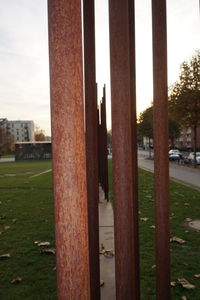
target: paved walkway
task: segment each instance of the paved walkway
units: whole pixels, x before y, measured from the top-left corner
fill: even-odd
[[[197,189],[200,190],[200,168],[196,169],[174,163],[170,163],[169,170],[170,174],[170,178],[174,180],[179,182]],[[145,159],[144,157],[140,156],[139,155],[138,162],[139,167],[140,167],[152,172],[154,171],[154,161],[152,160]]]
[[[100,243],[100,247],[101,249],[101,244],[103,244],[106,250],[114,250],[114,234],[113,211],[111,203],[104,200],[104,194],[101,189],[100,192],[99,215],[99,225]],[[102,255],[100,255],[100,277],[104,282],[104,286],[101,287],[101,300],[114,300],[116,299],[115,294],[115,257],[106,257]]]

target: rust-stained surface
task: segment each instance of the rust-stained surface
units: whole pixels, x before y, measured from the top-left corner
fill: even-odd
[[[170,299],[170,266],[169,231],[169,173],[168,150],[168,107],[167,84],[167,47],[166,24],[166,0],[153,0],[152,3],[153,40],[153,62],[154,84],[154,162],[155,166],[154,170],[155,176],[155,190],[156,228],[156,261],[157,285],[157,299],[168,300]]]
[[[131,300],[140,298],[139,285],[139,258],[138,231],[137,174],[137,157],[136,124],[135,84],[135,56],[134,33],[134,1],[124,0],[125,1],[114,0],[110,0],[109,14],[110,18],[110,48],[111,70],[111,87],[112,109],[112,130],[113,152],[113,169],[114,209],[115,234],[116,272],[116,295],[117,299],[122,299]]]
[[[87,204],[86,179],[85,141],[84,128],[83,91],[82,58],[82,43],[81,20],[81,0],[48,0],[49,26],[50,68],[51,102],[52,125],[53,167],[55,211],[56,252],[57,264],[57,278],[58,300],[75,299],[90,299],[89,292],[89,268],[88,245],[88,227]]]
[[[98,206],[99,198],[98,175],[98,156],[97,141],[98,137],[97,118],[97,95],[96,86],[95,63],[95,34],[94,0],[84,0],[83,3],[84,29],[84,56],[85,96],[85,112],[86,134],[86,151],[87,173],[88,212],[89,238],[90,268],[90,291],[92,300],[96,300],[100,299],[100,280],[99,245],[99,233]]]

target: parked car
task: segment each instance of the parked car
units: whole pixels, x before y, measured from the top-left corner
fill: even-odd
[[[169,160],[173,161],[182,159],[183,157],[181,152],[177,149],[171,149],[169,152]]]
[[[191,152],[187,158],[185,159],[185,163],[189,163],[194,164],[195,160],[194,159],[194,152]],[[200,164],[200,152],[196,152],[196,163],[199,164]]]

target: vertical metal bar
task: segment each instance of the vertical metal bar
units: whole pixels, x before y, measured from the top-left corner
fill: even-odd
[[[95,25],[94,4],[94,0],[84,0],[83,3],[84,25],[84,52],[85,74],[85,106],[86,128],[86,151],[87,173],[88,208],[89,239],[90,267],[90,291],[92,300],[96,300],[100,299],[100,276],[99,253],[99,231],[98,208],[99,197],[98,182],[98,163],[97,140],[97,113],[96,115],[97,107],[96,82],[95,65]]]
[[[169,226],[169,173],[168,150],[168,105],[167,82],[167,44],[166,21],[166,0],[152,0],[152,13],[153,35],[153,61],[154,95],[154,149],[155,179],[155,195],[156,225],[156,260],[157,282],[157,299],[167,300],[170,299],[170,271]]]
[[[51,103],[52,124],[53,168],[55,211],[56,254],[57,264],[57,278],[58,300],[71,299],[90,299],[89,290],[89,268],[88,245],[88,228],[87,205],[86,172],[84,123],[83,96],[82,53],[81,9],[81,0],[48,0],[49,29],[50,69]]]
[[[116,289],[117,299],[122,299],[131,300],[140,298],[139,279],[139,262],[138,229],[137,176],[137,151],[136,128],[135,77],[135,49],[134,16],[134,1],[130,0],[110,0],[109,14],[110,16],[110,50],[111,72],[112,121],[113,155],[113,181],[114,203],[115,238],[116,260]]]

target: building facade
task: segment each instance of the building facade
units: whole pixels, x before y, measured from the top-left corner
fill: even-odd
[[[194,147],[194,133],[192,129],[190,128],[182,128],[181,131],[180,135],[178,139],[176,139],[175,145],[177,148],[186,150],[187,149],[193,149]],[[196,131],[197,137],[197,149],[200,149],[200,126],[197,127],[197,133]]]
[[[10,121],[5,118],[4,119],[0,119],[0,126],[9,134],[13,136],[15,142],[20,142],[33,141],[35,140],[34,135],[34,122],[31,120],[22,120]]]

